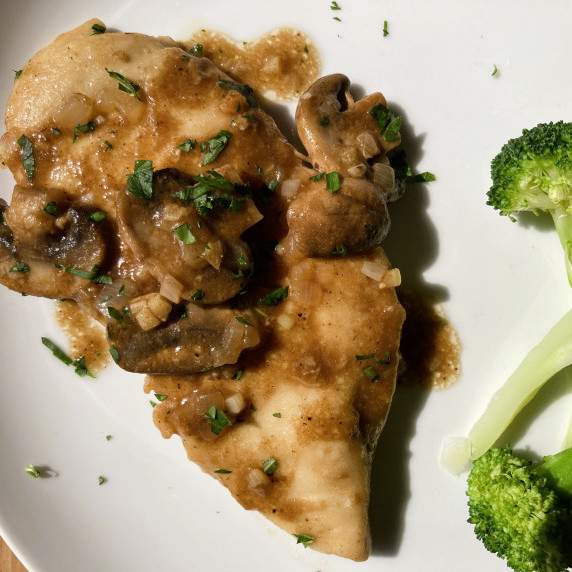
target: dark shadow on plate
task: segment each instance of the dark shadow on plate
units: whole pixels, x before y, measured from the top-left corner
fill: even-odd
[[[48,465],[35,465],[36,470],[39,472],[41,478],[49,478],[58,477],[59,473]]]
[[[432,391],[418,387],[403,387],[398,384],[386,425],[381,435],[372,469],[372,488],[370,506],[370,516],[372,536],[372,552],[378,555],[393,556],[398,555],[406,525],[405,514],[407,505],[411,496],[410,481],[410,444],[416,432],[416,421]],[[389,206],[392,224],[383,246],[392,264],[400,269],[402,276],[402,286],[397,290],[421,296],[435,304],[443,302],[449,298],[449,292],[444,285],[427,283],[423,276],[424,272],[433,265],[439,254],[439,246],[436,228],[426,212],[430,202],[431,183],[409,184],[403,197]],[[419,172],[417,166],[422,158],[425,135],[416,135],[411,127],[404,118],[401,131],[404,152],[413,173]],[[389,102],[388,107],[395,113],[404,117],[404,110]]]

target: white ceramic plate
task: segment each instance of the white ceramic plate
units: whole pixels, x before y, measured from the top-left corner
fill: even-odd
[[[373,553],[369,562],[358,564],[306,550],[257,514],[242,510],[219,484],[187,461],[178,439],[164,441],[152,424],[150,404],[142,391],[142,376],[125,374],[112,366],[95,380],[80,379],[62,365],[40,344],[41,335],[65,343],[52,318],[53,303],[0,290],[1,383],[3,403],[0,419],[0,532],[32,571],[118,571],[261,570],[290,571],[504,570],[504,564],[486,552],[468,526],[464,482],[442,471],[438,461],[444,437],[465,434],[493,392],[542,334],[570,307],[570,296],[556,235],[542,220],[513,224],[485,205],[490,160],[507,139],[542,121],[570,119],[572,78],[566,60],[572,51],[572,5],[565,0],[455,1],[339,0],[341,11],[332,12],[329,0],[177,1],[4,1],[0,3],[0,103],[5,104],[16,68],[57,35],[93,16],[102,17],[108,27],[185,39],[194,29],[207,28],[226,32],[240,40],[250,40],[277,26],[295,26],[309,34],[322,55],[323,73],[344,72],[362,92],[383,91],[392,107],[404,115],[403,142],[417,171],[434,171],[438,181],[415,187],[392,210],[394,225],[386,249],[409,286],[421,286],[439,296],[463,343],[462,377],[454,387],[441,393],[399,389],[374,466],[372,505]],[[563,376],[540,395],[534,422],[512,432],[513,443],[547,454],[558,450],[571,407],[571,383]],[[29,463],[51,468],[57,476],[35,480],[23,473]],[[5,171],[0,176],[0,194],[8,199],[13,181]],[[383,21],[388,20],[389,36],[382,36]],[[98,475],[109,479],[98,487]]]

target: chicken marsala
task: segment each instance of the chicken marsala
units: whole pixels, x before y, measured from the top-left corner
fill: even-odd
[[[154,420],[164,437],[179,434],[190,459],[222,482],[245,508],[255,509],[314,549],[361,561],[369,556],[368,500],[372,456],[393,397],[404,313],[393,290],[399,278],[379,246],[389,227],[386,202],[396,197],[396,183],[386,155],[401,140],[382,94],[376,93],[354,102],[345,75],[333,75],[317,80],[300,98],[295,121],[308,156],[296,151],[258,104],[254,91],[171,39],[103,31],[103,23],[94,19],[59,37],[29,60],[16,83],[6,109],[6,132],[0,143],[1,164],[11,170],[16,182],[10,205],[3,203],[0,230],[0,283],[29,295],[70,299],[107,327],[110,352],[123,369],[147,374],[145,389],[164,396],[154,411]]]

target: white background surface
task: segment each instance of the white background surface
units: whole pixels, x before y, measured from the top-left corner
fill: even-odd
[[[0,345],[2,404],[0,419],[0,532],[32,571],[151,571],[234,570],[316,571],[505,570],[504,564],[486,552],[468,526],[464,481],[446,474],[437,463],[444,437],[466,434],[493,392],[544,333],[570,306],[571,290],[567,283],[558,239],[544,218],[528,217],[514,225],[485,205],[490,161],[506,140],[541,121],[571,120],[571,74],[567,60],[572,52],[572,3],[562,0],[455,1],[339,0],[342,11],[330,11],[330,0],[182,1],[0,1],[0,103],[3,107],[13,83],[13,72],[56,35],[96,15],[110,28],[184,38],[198,27],[227,32],[238,40],[249,40],[277,26],[290,25],[307,32],[322,55],[322,73],[343,72],[355,83],[357,93],[383,91],[391,108],[404,116],[403,141],[416,171],[434,171],[438,181],[410,188],[407,196],[392,209],[394,225],[386,246],[394,265],[401,267],[406,285],[423,287],[441,299],[463,342],[462,377],[454,387],[444,392],[398,391],[376,458],[372,488],[373,555],[368,562],[359,564],[305,550],[259,515],[242,510],[218,483],[189,463],[177,438],[165,442],[152,424],[149,399],[142,391],[143,378],[111,367],[95,380],[79,378],[41,346],[41,335],[65,343],[53,320],[53,303],[0,290]],[[509,436],[514,444],[545,455],[558,450],[572,406],[570,380],[562,375],[538,396],[533,423],[519,426]],[[28,463],[51,468],[58,476],[34,480],[23,472]],[[1,172],[0,195],[8,199],[12,185],[11,175]],[[388,20],[390,36],[382,37],[383,20]],[[98,487],[99,474],[109,480]]]

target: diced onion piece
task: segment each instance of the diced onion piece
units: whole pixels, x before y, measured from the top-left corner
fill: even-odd
[[[231,415],[236,415],[245,409],[246,403],[244,396],[240,393],[236,393],[228,397],[225,401],[226,409]]]
[[[162,322],[166,321],[172,309],[172,304],[165,298],[159,293],[155,293],[149,296],[148,302],[148,306],[152,313]]]
[[[289,329],[294,325],[294,320],[291,315],[285,314],[281,314],[276,318],[276,322],[283,328],[288,330]]]
[[[362,163],[349,168],[348,169],[348,174],[352,177],[359,178],[363,178],[365,175],[367,171],[367,166]]]
[[[286,179],[281,185],[280,192],[282,196],[286,198],[290,198],[294,196],[297,192],[299,188],[301,183],[301,179]]]
[[[374,136],[370,133],[366,131],[357,136],[356,139],[357,142],[361,148],[365,158],[370,158],[376,155],[380,152],[379,146]]]
[[[381,280],[388,270],[387,266],[379,262],[364,261],[362,266],[361,271],[364,275],[378,282],[382,281]]]
[[[61,104],[55,115],[55,124],[60,128],[74,129],[78,125],[85,125],[93,116],[94,101],[82,93],[73,93],[68,99]]]
[[[247,474],[246,478],[248,486],[252,489],[259,489],[263,487],[269,483],[270,479],[268,475],[264,473],[262,469],[256,468],[250,468]]]
[[[179,303],[181,299],[181,295],[183,290],[183,285],[170,274],[166,274],[161,283],[160,292],[161,296],[174,303]]]
[[[387,193],[391,193],[393,191],[395,184],[395,174],[393,169],[390,165],[382,163],[375,163],[373,166],[373,181]]]
[[[136,312],[134,312],[132,307],[132,313],[137,321],[142,330],[148,331],[158,326],[161,322],[153,313],[146,304],[145,306],[138,308]]]
[[[399,286],[401,283],[401,276],[400,271],[397,267],[387,271],[384,275],[380,284],[380,288],[388,287],[389,288],[393,288]]]

